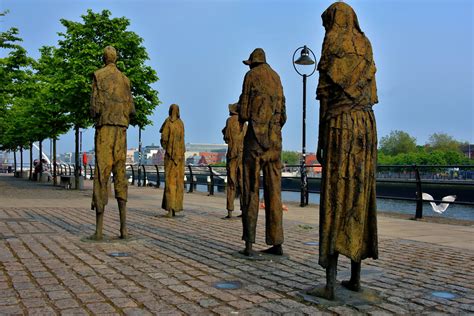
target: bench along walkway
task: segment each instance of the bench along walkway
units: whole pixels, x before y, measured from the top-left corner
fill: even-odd
[[[474,312],[474,227],[405,220],[379,215],[380,260],[364,260],[362,275],[363,286],[376,297],[349,299],[343,290],[337,291],[341,300],[331,303],[313,304],[302,299],[300,291],[324,281],[324,271],[317,263],[318,250],[317,205],[302,209],[295,205],[289,205],[289,211],[285,213],[285,255],[282,259],[245,260],[235,254],[242,246],[240,220],[225,221],[220,218],[226,214],[224,195],[210,197],[200,194],[185,194],[184,218],[168,219],[161,217],[165,212],[159,209],[163,190],[159,189],[130,187],[128,225],[132,237],[127,243],[116,240],[119,230],[118,212],[113,197],[106,211],[104,233],[112,238],[109,242],[95,243],[83,239],[94,232],[95,214],[90,210],[91,182],[85,181],[86,189],[81,191],[67,190],[2,175],[0,179],[0,314],[125,314],[256,315],[279,314],[384,314],[433,313],[460,314]],[[258,223],[256,250],[264,249],[264,218],[262,213]],[[349,274],[349,261],[341,258],[338,280],[346,279]]]

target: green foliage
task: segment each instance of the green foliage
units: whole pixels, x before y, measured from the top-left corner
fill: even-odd
[[[89,112],[92,77],[94,71],[103,67],[102,58],[104,48],[109,45],[113,46],[117,49],[118,55],[117,67],[130,79],[137,113],[130,124],[142,127],[152,123],[147,117],[159,103],[157,92],[149,85],[158,80],[156,73],[151,67],[145,65],[145,61],[149,59],[145,48],[142,44],[143,40],[136,33],[126,30],[130,23],[126,17],[116,18],[111,18],[111,12],[107,10],[98,13],[88,10],[86,15],[82,15],[82,22],[77,22],[61,19],[61,24],[67,29],[58,35],[62,38],[58,42],[58,48],[54,50],[56,73],[53,88],[54,94],[60,96],[57,100],[65,113],[69,113],[70,120],[75,126],[83,128],[90,126],[92,122]]]
[[[18,36],[19,32],[18,29],[13,27],[5,31],[0,31],[0,49],[6,52],[5,57],[0,58],[0,80],[1,84],[0,89],[0,148],[7,150],[16,150],[17,147],[24,145],[23,141],[29,129],[23,130],[21,128],[29,118],[24,107],[31,90],[31,83],[32,71],[31,67],[33,60],[27,56],[26,50],[18,44],[23,40]],[[0,16],[4,16],[7,12],[2,12]]]
[[[379,150],[384,154],[393,156],[398,154],[405,153],[415,152],[417,147],[416,144],[416,139],[405,132],[397,130],[395,130],[388,135],[381,138],[380,143]]]
[[[67,132],[71,126],[67,114],[61,105],[59,96],[56,92],[57,90],[55,77],[57,70],[57,66],[60,62],[55,55],[55,48],[50,46],[45,46],[40,49],[41,56],[35,64],[37,84],[36,102],[37,106],[33,110],[40,119],[45,133],[48,137],[57,139],[62,134]]]
[[[282,163],[284,163],[288,165],[299,165],[300,161],[300,156],[301,156],[298,152],[292,151],[282,151],[281,155],[281,159]]]
[[[438,150],[434,151],[428,151],[424,149],[420,149],[415,152],[405,153],[400,153],[396,155],[387,155],[380,152],[378,156],[378,165],[412,165],[414,164],[419,165],[452,165],[469,164],[469,159],[467,158],[461,153],[453,151],[442,151]]]
[[[451,136],[445,133],[433,133],[429,138],[427,143],[429,151],[434,151],[438,150],[442,151],[446,151],[461,152],[461,146],[463,143],[456,140]]]
[[[415,139],[405,132],[401,131],[392,131],[389,135],[382,138],[380,148],[378,154],[378,165],[385,165],[455,165],[470,164],[469,159],[463,155],[460,149],[462,143],[456,140],[452,137],[443,133],[436,133],[430,136],[428,144],[424,146],[416,146]]]

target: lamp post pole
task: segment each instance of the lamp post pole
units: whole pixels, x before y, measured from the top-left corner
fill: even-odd
[[[296,72],[303,77],[303,95],[302,122],[302,154],[300,164],[301,185],[300,194],[301,192],[300,203],[301,208],[308,205],[309,196],[308,191],[308,187],[306,165],[306,93],[307,77],[311,76],[315,72],[316,68],[315,61],[316,59],[313,52],[306,45],[296,49],[293,55],[293,65]],[[302,73],[297,69],[295,65],[314,65],[312,72],[308,74]],[[296,61],[295,58],[296,53],[301,50],[301,55]],[[310,52],[313,56],[314,60],[309,56]]]
[[[301,193],[300,206],[303,207],[308,205],[308,187],[307,183],[306,160],[306,89],[307,75],[303,73],[303,93],[302,126],[302,146],[301,169]]]

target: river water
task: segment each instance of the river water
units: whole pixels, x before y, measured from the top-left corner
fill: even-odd
[[[474,220],[474,207],[462,205],[457,205],[453,204],[448,207],[444,213],[440,214],[434,212],[429,202],[424,202],[423,207],[423,215],[436,217],[460,219],[465,220]],[[379,212],[388,212],[415,215],[416,205],[416,201],[404,201],[388,199],[377,199],[377,208]],[[282,192],[282,199],[286,201],[300,202],[300,192]],[[320,204],[320,195],[315,193],[309,193],[309,203]]]
[[[428,202],[424,202],[423,207],[423,216],[428,216],[466,220],[474,220],[474,207],[462,205],[457,205],[453,204],[449,206],[445,212],[441,214],[434,212],[431,206]],[[377,199],[377,208],[379,212],[387,212],[415,215],[416,205],[416,201],[403,201],[388,199]],[[282,191],[282,201],[300,202],[300,192],[294,192]],[[314,204],[320,204],[320,195],[316,193],[309,193],[309,203]],[[197,191],[203,192],[207,192],[207,185],[197,185]],[[261,199],[263,199],[263,190],[260,190]],[[217,188],[215,188],[215,192],[217,192]]]

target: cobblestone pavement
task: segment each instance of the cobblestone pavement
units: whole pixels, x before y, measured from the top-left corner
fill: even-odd
[[[364,260],[362,274],[363,286],[378,294],[380,301],[360,303],[312,304],[301,299],[298,292],[324,281],[324,271],[317,263],[317,246],[305,242],[318,242],[318,231],[315,219],[293,218],[285,214],[285,257],[272,260],[245,260],[235,254],[243,245],[241,238],[241,223],[237,220],[223,221],[225,201],[223,197],[207,197],[201,194],[185,194],[185,216],[170,220],[160,216],[165,213],[158,210],[163,190],[147,188],[130,188],[128,225],[132,238],[125,243],[115,238],[119,230],[118,213],[112,199],[106,212],[104,231],[111,239],[107,242],[95,243],[84,239],[94,232],[95,214],[89,209],[91,190],[69,191],[0,175],[0,314],[61,315],[83,314],[170,315],[259,315],[282,314],[294,315],[349,314],[474,314],[474,251],[380,234],[380,260]],[[264,217],[259,217],[256,250],[264,248]],[[349,260],[341,258],[338,280],[349,276]],[[232,281],[241,287],[235,289],[218,289],[217,282]],[[435,297],[432,292],[448,292],[453,298]],[[472,234],[472,230],[466,230],[466,234]]]

